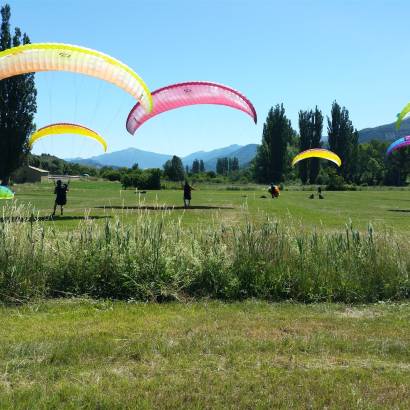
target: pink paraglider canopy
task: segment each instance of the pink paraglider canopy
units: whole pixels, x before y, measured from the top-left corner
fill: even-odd
[[[247,98],[237,91],[224,85],[208,82],[184,82],[164,87],[152,92],[153,102],[153,108],[151,112],[147,113],[139,102],[133,107],[127,118],[126,127],[129,133],[134,134],[141,125],[149,119],[163,112],[186,106],[200,104],[215,104],[228,106],[243,111],[253,118],[254,122],[257,123],[257,115],[255,109],[252,104]]]

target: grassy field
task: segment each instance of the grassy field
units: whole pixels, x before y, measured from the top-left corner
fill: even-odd
[[[381,304],[351,307],[337,304],[300,305],[296,304],[270,304],[252,301],[230,304],[215,302],[158,305],[80,300],[68,300],[33,304],[17,308],[0,309],[0,409],[65,408],[69,409],[182,408],[253,408],[406,409],[410,408],[410,304]]]
[[[56,219],[54,224],[62,230],[75,227],[85,214],[97,219],[111,218],[115,214],[120,215],[132,223],[133,214],[139,211],[135,208],[147,208],[147,214],[158,212],[154,207],[163,206],[171,208],[169,217],[181,220],[183,224],[208,225],[210,218],[230,226],[244,220],[244,216],[254,220],[262,220],[268,216],[280,219],[290,218],[308,228],[322,225],[330,229],[343,228],[350,219],[356,228],[363,230],[371,222],[377,230],[392,229],[399,233],[407,233],[410,228],[410,190],[376,190],[336,192],[325,192],[325,200],[308,200],[309,191],[283,191],[278,201],[260,197],[268,194],[265,187],[248,190],[228,190],[224,187],[198,187],[193,193],[192,209],[186,211],[182,207],[182,191],[174,190],[150,191],[142,195],[136,195],[133,190],[122,191],[119,183],[101,182],[81,182],[73,181],[70,188],[69,199],[64,218]],[[18,204],[31,204],[43,218],[50,215],[54,199],[52,192],[53,188],[51,184],[26,184],[15,187]]]
[[[71,409],[176,408],[341,408],[349,409],[410,408],[410,343],[409,266],[410,190],[371,190],[352,192],[325,192],[325,200],[308,200],[308,191],[284,190],[279,200],[269,200],[263,186],[230,191],[225,187],[200,186],[193,194],[192,209],[183,210],[181,190],[150,191],[143,195],[121,190],[117,182],[72,182],[64,217],[49,219],[54,198],[51,184],[16,186],[16,201],[3,207],[0,223],[0,302],[0,360],[0,409],[63,408]],[[253,296],[270,301],[349,301],[356,305],[323,303],[319,304],[273,303],[252,300]],[[44,300],[42,297],[91,295],[98,300],[83,298]],[[32,208],[38,220],[33,223],[19,223],[20,215],[30,215]],[[139,303],[135,300],[177,300],[185,303]],[[388,302],[362,305],[356,303],[378,300]],[[370,222],[376,230],[366,230]],[[225,303],[213,299],[238,301]],[[100,298],[122,299],[115,302]]]

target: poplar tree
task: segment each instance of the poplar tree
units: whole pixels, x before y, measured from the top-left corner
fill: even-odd
[[[323,127],[323,115],[316,105],[315,110],[312,114],[312,131],[311,135],[310,148],[321,148],[321,143]],[[320,171],[320,160],[317,158],[311,158],[309,166],[309,181],[311,185],[315,183]]]
[[[260,182],[266,183],[283,181],[287,165],[287,147],[292,137],[293,133],[290,120],[286,116],[283,104],[278,105],[270,109],[266,120],[263,127],[262,142],[257,152],[254,165],[254,171],[256,179]]]
[[[22,163],[29,150],[27,142],[29,137],[35,128],[33,121],[37,109],[36,102],[36,96],[37,94],[34,81],[34,74],[25,74],[1,80],[0,83],[0,179],[2,184],[9,184],[10,176]],[[20,28],[15,28],[13,37],[10,31],[10,19],[11,15],[10,6],[7,4],[1,8],[0,47],[1,51],[17,46],[30,43],[30,40],[26,33],[22,34]]]
[[[311,148],[311,135],[313,134],[312,119],[313,115],[312,111],[299,111],[299,132],[300,136],[299,143],[299,147],[300,151],[304,151]],[[308,180],[309,168],[309,160],[304,160],[299,162],[298,166],[299,170],[299,175],[301,180],[303,184],[306,184]]]
[[[358,148],[358,133],[354,128],[350,119],[348,110],[344,107],[342,108],[335,100],[332,105],[331,114],[331,118],[328,117],[328,141],[331,152],[332,151],[339,155],[342,161],[342,166],[336,171],[346,179],[351,181],[354,177],[356,165]]]

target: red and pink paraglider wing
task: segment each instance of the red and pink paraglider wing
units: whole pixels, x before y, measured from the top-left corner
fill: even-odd
[[[247,98],[237,91],[227,86],[209,82],[186,82],[168,86],[157,90],[152,93],[153,101],[153,109],[150,113],[146,113],[140,103],[136,104],[128,115],[126,126],[129,133],[134,134],[139,127],[149,119],[161,113],[171,110],[190,105],[205,104],[210,104],[223,105],[240,110],[252,117],[255,123],[257,122],[257,115],[255,109],[252,104]]]

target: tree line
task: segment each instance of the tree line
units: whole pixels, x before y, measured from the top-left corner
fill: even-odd
[[[291,122],[286,116],[283,104],[279,104],[270,109],[263,127],[262,140],[253,164],[253,176],[257,182],[266,183],[278,183],[300,179],[303,184],[326,184],[331,188],[342,188],[344,184],[373,185],[405,185],[410,171],[410,148],[405,148],[386,157],[385,153],[390,142],[372,141],[360,145],[358,132],[354,127],[350,119],[348,110],[334,101],[332,105],[330,114],[327,118],[327,142],[322,142],[324,117],[322,112],[316,106],[314,110],[300,110],[298,118],[299,134],[292,128]],[[341,157],[343,165],[339,168],[328,162],[314,158],[301,161],[294,170],[291,166],[291,160],[296,153],[309,149],[322,147],[330,149]]]

